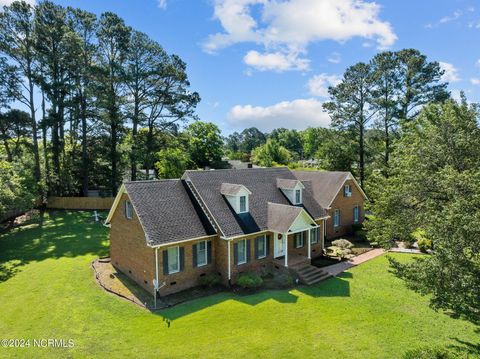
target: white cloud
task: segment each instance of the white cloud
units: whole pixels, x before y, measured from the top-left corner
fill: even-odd
[[[296,62],[304,60],[299,55],[305,55],[309,44],[324,40],[331,40],[339,42],[344,42],[354,37],[360,37],[370,40],[376,40],[378,47],[383,48],[389,47],[396,41],[397,37],[389,23],[379,18],[380,6],[376,3],[362,0],[214,0],[214,18],[220,21],[223,31],[210,35],[203,45],[205,52],[213,53],[232,44],[249,42],[264,46],[264,57],[270,54],[280,54]],[[252,10],[258,11],[260,15],[255,17]],[[299,70],[303,70],[302,66],[295,66]],[[278,71],[278,67],[273,68]]]
[[[256,51],[249,51],[244,58],[244,62],[248,65],[256,69],[261,71],[272,70],[280,72],[290,70],[301,70],[303,71],[308,70],[309,64],[309,60],[305,59],[299,58],[297,54],[284,54],[280,52],[266,53],[262,54]]]
[[[283,127],[291,129],[304,129],[310,126],[317,126],[327,127],[331,120],[328,114],[323,110],[321,101],[311,98],[309,99],[298,99],[291,101],[285,101],[269,106],[235,105],[229,112],[227,118],[230,125],[235,128],[244,128],[254,126],[263,131],[269,132],[276,128]]]
[[[308,81],[307,86],[311,95],[321,97],[329,97],[328,90],[328,86],[334,86],[338,85],[341,81],[340,77],[336,75],[330,75],[324,73],[314,76]]]
[[[476,66],[480,67],[480,59],[478,59],[475,64]]]
[[[161,9],[166,9],[167,5],[167,0],[157,0],[157,6]]]
[[[457,82],[461,80],[460,76],[459,78],[458,70],[453,64],[444,62],[439,62],[440,68],[446,72],[442,75],[442,80],[448,82]]]
[[[439,20],[439,23],[443,24],[449,22],[457,20],[462,14],[462,11],[457,9],[450,15],[443,17]]]
[[[473,85],[480,85],[480,78],[471,78],[470,81]]]
[[[333,52],[328,58],[327,60],[331,63],[337,64],[341,62],[341,55],[337,52]]]

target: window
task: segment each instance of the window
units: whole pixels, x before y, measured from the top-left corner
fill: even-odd
[[[207,264],[207,241],[201,241],[203,242],[199,242],[196,247],[197,249],[197,265],[198,267],[203,266]]]
[[[173,248],[168,248],[168,272],[169,274],[176,273],[180,271],[179,247],[171,247]]]
[[[359,214],[360,210],[359,206],[355,206],[353,209],[353,219],[354,223],[358,223],[359,221]]]
[[[348,184],[344,186],[344,196],[347,197],[351,197],[352,195],[352,190],[351,185]]]
[[[239,212],[242,213],[247,212],[246,196],[240,196],[239,200],[240,202],[239,208]]]
[[[238,252],[237,263],[238,265],[243,264],[247,262],[247,249],[246,240],[240,240],[237,244]]]
[[[310,236],[311,244],[316,244],[318,241],[319,233],[319,229],[318,227],[310,230]]]
[[[299,248],[304,246],[304,232],[300,232],[295,234],[294,237],[295,248]]]
[[[295,204],[300,204],[302,202],[301,199],[301,191],[302,190],[299,189],[295,190]]]
[[[266,242],[266,238],[264,234],[263,236],[257,237],[256,242],[257,248],[256,246],[257,255],[257,259],[265,258],[267,254]]]
[[[127,219],[132,219],[133,208],[131,202],[127,200],[125,202],[125,215]]]
[[[334,227],[339,227],[340,225],[340,213],[339,209],[335,209],[333,219],[333,223]]]

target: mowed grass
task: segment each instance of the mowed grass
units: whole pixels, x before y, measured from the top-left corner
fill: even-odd
[[[399,358],[407,349],[425,345],[448,345],[461,346],[478,344],[480,335],[474,325],[434,311],[428,307],[428,300],[405,288],[403,283],[388,272],[388,262],[384,255],[314,287],[300,287],[294,290],[268,291],[242,297],[225,293],[194,301],[154,314],[105,292],[95,283],[90,264],[96,257],[108,254],[108,229],[92,221],[90,212],[49,212],[40,219],[0,235],[0,338],[49,339],[74,339],[74,348],[0,348],[0,358],[95,357],[189,358],[206,357],[233,358]],[[409,255],[394,255],[401,260],[412,260]]]

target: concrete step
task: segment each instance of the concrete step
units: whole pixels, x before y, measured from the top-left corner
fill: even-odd
[[[311,265],[302,264],[296,267],[292,268],[302,283],[309,285],[317,283],[331,276],[326,272],[321,269]]]

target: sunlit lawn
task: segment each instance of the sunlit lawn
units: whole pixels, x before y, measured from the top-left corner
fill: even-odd
[[[288,291],[268,291],[245,297],[225,293],[183,304],[156,314],[143,310],[130,303],[106,293],[95,283],[90,264],[95,257],[108,254],[107,228],[93,222],[89,212],[57,212],[44,215],[41,225],[39,220],[0,235],[0,338],[49,339],[74,339],[75,346],[70,349],[28,348],[22,349],[0,348],[0,358],[11,357],[114,357],[144,358],[157,357],[286,358],[399,358],[406,349],[423,345],[451,345],[478,344],[480,335],[472,324],[431,310],[428,306],[427,300],[406,289],[402,282],[388,272],[388,264],[385,256],[373,260],[316,286]],[[411,260],[409,255],[394,255],[401,260]]]

